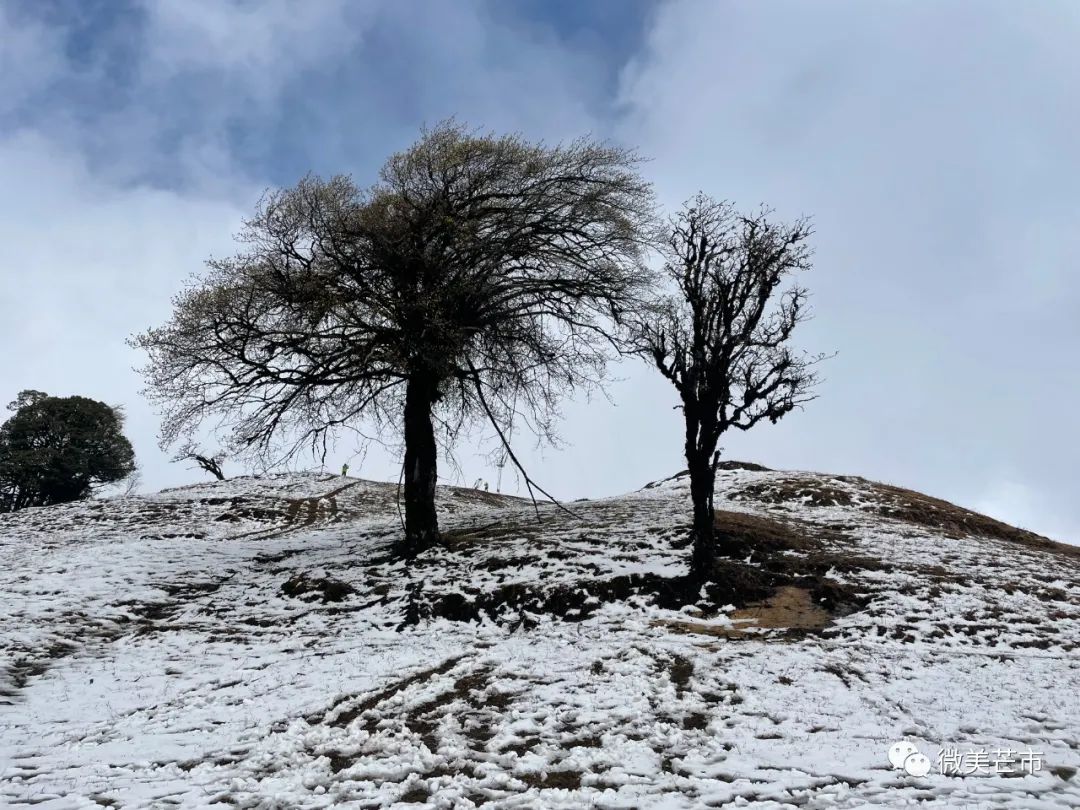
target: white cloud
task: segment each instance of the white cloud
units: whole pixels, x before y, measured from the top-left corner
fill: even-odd
[[[240,84],[262,101],[272,102],[282,83],[302,69],[331,61],[358,44],[378,12],[383,2],[352,3],[345,0],[315,0],[299,3],[288,0],[267,0],[257,3],[228,0],[144,0],[141,6],[146,17],[145,43],[146,57],[142,67],[145,81],[163,81],[185,71],[204,71]]]
[[[0,354],[0,404],[13,400],[17,391],[31,387],[59,395],[79,394],[126,406],[129,436],[134,440],[139,461],[150,468],[155,486],[177,478],[156,449],[157,421],[137,394],[142,382],[131,368],[142,360],[123,343],[126,336],[161,322],[169,315],[169,300],[189,274],[199,270],[208,253],[232,250],[231,236],[245,212],[235,201],[251,199],[252,189],[238,186],[232,198],[185,195],[143,187],[118,188],[93,175],[80,157],[38,136],[23,133],[0,141],[0,174],[5,189],[19,191],[0,196]]]

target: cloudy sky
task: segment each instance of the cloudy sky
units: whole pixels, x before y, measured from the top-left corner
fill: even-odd
[[[201,476],[156,449],[157,417],[140,397],[139,358],[124,338],[168,318],[171,297],[207,257],[233,251],[232,235],[266,187],[292,184],[305,173],[350,173],[366,185],[387,155],[413,142],[421,126],[452,115],[480,127],[554,141],[588,133],[639,147],[662,202],[674,206],[699,188],[745,207],[767,202],[784,219],[809,214],[815,221],[816,268],[807,276],[816,315],[797,338],[807,350],[833,351],[817,401],[779,424],[721,440],[727,455],[778,467],[863,475],[935,494],[1058,538],[1080,543],[1080,375],[1080,49],[1080,5],[1073,2],[769,2],[577,0],[0,0],[0,401],[27,387],[124,404],[147,490],[189,482]],[[539,481],[565,498],[621,493],[680,469],[680,425],[673,390],[647,367],[625,364],[605,399],[566,403],[563,449],[525,452]],[[345,437],[326,464],[333,470],[349,458],[354,475],[397,480],[398,461],[378,448],[362,457]],[[459,470],[444,466],[448,481],[496,480],[497,472],[467,443],[458,448]]]

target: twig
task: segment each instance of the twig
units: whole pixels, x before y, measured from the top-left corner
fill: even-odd
[[[484,410],[501,441],[509,457],[524,478],[538,521],[541,520],[537,501],[533,491],[534,487],[561,510],[578,519],[584,518],[565,506],[535,482],[528,474],[514,453],[505,435],[499,426],[495,417],[484,395],[478,373],[471,360],[467,360],[473,381],[477,391],[479,400]]]

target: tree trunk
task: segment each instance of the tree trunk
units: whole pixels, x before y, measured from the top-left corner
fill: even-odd
[[[413,556],[434,545],[440,539],[435,506],[435,494],[437,478],[437,450],[431,416],[432,407],[437,398],[437,385],[426,375],[414,375],[407,382],[404,412],[404,439],[405,443],[404,466],[405,534],[403,551],[406,556]]]
[[[713,495],[714,489],[715,471],[709,457],[688,459],[693,510],[691,575],[699,581],[707,578],[715,558],[714,501]]]

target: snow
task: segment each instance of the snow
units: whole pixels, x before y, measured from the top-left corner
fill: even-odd
[[[440,521],[454,546],[430,551],[408,567],[389,552],[400,529],[393,485],[311,474],[234,479],[139,496],[0,515],[0,767],[0,805],[48,808],[163,807],[701,808],[721,806],[831,808],[881,806],[1067,808],[1080,806],[1080,581],[1076,558],[987,537],[955,536],[880,515],[880,493],[854,480],[800,474],[848,494],[844,504],[822,505],[802,493],[782,502],[747,498],[793,474],[730,469],[717,482],[717,508],[796,520],[845,552],[882,561],[875,569],[831,573],[866,590],[868,604],[816,633],[793,636],[767,631],[740,636],[678,632],[679,622],[725,631],[733,620],[660,609],[646,599],[589,603],[586,617],[572,622],[523,608],[517,620],[465,622],[438,618],[402,625],[410,599],[460,594],[463,602],[498,589],[580,587],[623,574],[679,575],[689,551],[678,547],[688,515],[687,481],[670,479],[623,497],[570,504],[575,517],[544,506],[539,524],[529,503],[489,493],[440,489]],[[939,750],[1039,752],[1042,769],[946,776],[936,767]],[[341,601],[307,601],[281,593],[281,585],[296,575],[340,580],[355,590]],[[886,751],[900,739],[910,739],[935,765],[924,778],[891,768]]]

